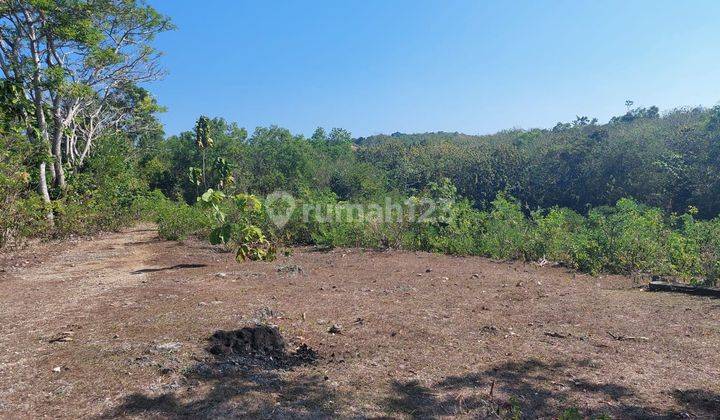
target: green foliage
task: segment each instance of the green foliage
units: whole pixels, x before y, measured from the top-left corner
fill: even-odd
[[[269,261],[276,259],[276,246],[272,244],[268,241],[260,228],[256,226],[250,225],[242,228],[237,238],[238,245],[238,249],[236,253],[236,260]]]
[[[484,136],[470,136],[458,133],[392,134],[357,139],[359,161],[369,163],[385,172],[389,188],[402,191],[421,190],[430,182],[447,176],[458,188],[458,193],[482,208],[500,191],[507,191],[530,209],[558,207],[566,207],[584,215],[590,208],[613,205],[621,198],[633,197],[667,212],[682,212],[690,206],[698,208],[700,217],[711,218],[720,213],[720,172],[715,170],[720,164],[720,114],[717,108],[709,109],[698,108],[674,110],[660,116],[656,107],[637,109],[604,125],[581,117],[573,123],[559,124],[555,129],[507,130]]]
[[[433,182],[429,183],[427,188],[417,196],[410,197],[407,202],[413,211],[407,215],[412,219],[406,221],[409,230],[413,235],[404,237],[406,246],[414,248],[460,255],[478,254],[479,250],[476,241],[484,215],[473,208],[469,201],[459,199],[456,188],[447,178],[443,178],[437,183]]]
[[[598,251],[597,245],[593,240],[591,234],[586,225],[585,219],[579,214],[569,209],[553,208],[546,212],[538,211],[532,213],[533,227],[527,244],[526,259],[553,261],[574,268],[595,273],[600,267],[596,264]]]
[[[209,118],[205,116],[200,116],[196,124],[195,131],[195,143],[198,149],[207,149],[213,146],[214,142],[210,134],[210,122]]]
[[[591,211],[588,218],[593,230],[595,239],[600,245],[604,251],[604,266],[614,272],[649,271],[654,267],[664,265],[662,239],[666,233],[662,213],[657,209],[645,207],[630,199],[621,199],[614,208],[601,208]]]
[[[581,420],[585,418],[580,412],[578,408],[577,407],[573,407],[571,408],[566,409],[558,416],[558,420]]]
[[[147,186],[139,177],[137,173],[136,161],[132,153],[132,145],[128,140],[120,137],[108,137],[99,142],[94,153],[89,159],[83,171],[69,174],[67,192],[62,198],[52,203],[56,216],[56,226],[52,233],[56,236],[66,236],[72,234],[89,234],[102,230],[117,230],[132,223],[134,219],[133,205],[136,198],[147,193]]]
[[[483,225],[480,242],[480,253],[494,258],[507,259],[522,258],[524,254],[524,247],[529,234],[530,226],[521,209],[519,203],[509,198],[504,193],[500,193],[492,202],[490,211]]]
[[[347,130],[318,130],[308,139],[278,127],[258,128],[249,138],[246,130],[220,119],[199,118],[194,131],[165,139],[156,131],[127,131],[133,134],[107,136],[97,143],[84,168],[69,172],[66,195],[53,203],[57,225],[51,231],[43,217],[47,209],[34,191],[38,182],[37,161],[47,153],[21,141],[27,130],[17,123],[25,107],[11,85],[5,84],[0,96],[5,103],[0,154],[0,192],[6,197],[0,212],[0,245],[26,236],[84,234],[103,229],[117,229],[141,217],[158,222],[161,237],[178,241],[195,234],[236,251],[237,259],[269,260],[275,257],[277,244],[312,244],[328,247],[396,248],[554,263],[588,272],[649,273],[672,277],[686,282],[716,284],[720,275],[720,218],[708,219],[720,213],[720,177],[711,169],[720,166],[720,110],[677,110],[662,116],[653,108],[632,110],[604,125],[583,116],[549,130],[510,130],[487,136],[468,136],[456,133],[399,134],[352,140]],[[279,190],[293,194],[298,208],[283,227],[276,227],[265,212],[283,204],[257,198]],[[140,90],[128,89],[129,98],[152,113],[158,105]]]
[[[211,226],[211,220],[205,209],[198,206],[190,206],[183,202],[170,201],[160,190],[155,190],[142,196],[137,197],[132,206],[133,214],[138,218],[157,223],[159,236],[165,240],[182,241],[195,234],[205,234]]]
[[[204,211],[194,206],[190,206],[184,203],[167,202],[162,204],[158,203],[158,207],[154,210],[157,215],[156,221],[158,226],[158,233],[160,237],[167,240],[182,241],[186,239],[191,235],[205,230],[209,227],[209,222],[207,216]]]
[[[222,192],[209,189],[196,200],[202,208],[211,209],[213,222],[211,231],[208,238],[211,243],[217,245],[223,244],[229,247],[235,246],[237,248],[236,255],[236,260],[271,261],[275,259],[277,247],[267,239],[261,228],[252,224],[258,221],[262,210],[262,204],[255,196],[247,194],[239,194],[233,197],[229,197]]]
[[[31,180],[30,168],[25,165],[22,157],[30,152],[29,145],[16,136],[6,134],[0,136],[0,248],[7,245],[19,245],[25,237],[34,236],[43,232],[48,228],[43,220],[44,206],[39,196],[32,192],[28,192],[27,188]]]
[[[376,248],[393,247],[463,255],[480,255],[500,259],[519,259],[555,263],[595,274],[600,272],[623,273],[643,272],[668,276],[684,281],[715,283],[720,272],[720,219],[709,221],[694,220],[693,211],[680,216],[664,217],[659,209],[644,206],[633,200],[621,198],[615,206],[595,209],[586,217],[569,209],[558,208],[526,214],[516,200],[504,193],[499,193],[486,211],[476,210],[469,201],[458,198],[452,185],[442,179],[416,196],[406,199],[396,198],[395,203],[405,203],[402,211],[387,213],[388,206],[370,201],[352,203],[340,201],[330,192],[310,194],[301,199],[298,204],[302,211],[296,211],[281,233],[285,243],[313,244],[325,247],[363,247]]]

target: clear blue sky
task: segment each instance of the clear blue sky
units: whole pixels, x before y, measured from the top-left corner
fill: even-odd
[[[311,134],[316,126],[348,128],[355,136],[394,132],[459,131],[474,134],[509,128],[549,127],[558,121],[572,121],[576,114],[599,118],[601,122],[624,111],[624,100],[630,99],[640,106],[658,105],[662,110],[678,106],[715,105],[720,101],[720,1],[469,1],[331,0],[327,1],[153,0],[149,3],[172,18],[178,29],[158,37],[157,46],[164,51],[163,64],[169,73],[165,79],[148,87],[169,110],[161,117],[169,135],[191,128],[199,115],[220,116],[250,129],[275,123],[297,133]]]

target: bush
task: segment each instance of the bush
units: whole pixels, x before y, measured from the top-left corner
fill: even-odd
[[[207,193],[205,208],[169,201],[158,190],[134,201],[134,212],[157,222],[161,238],[181,240],[194,233],[204,234],[214,242],[236,247],[249,242],[256,243],[244,250],[248,257],[265,258],[252,253],[266,249],[273,255],[275,244],[312,244],[331,247],[392,247],[462,255],[480,255],[502,259],[547,260],[593,274],[601,272],[622,273],[642,272],[670,276],[692,283],[703,282],[714,284],[720,275],[720,218],[710,221],[694,220],[694,210],[679,216],[665,217],[659,209],[644,206],[631,199],[620,199],[615,206],[592,209],[587,217],[567,208],[552,208],[546,211],[538,210],[526,216],[518,202],[502,192],[491,203],[488,211],[476,210],[468,200],[458,198],[454,186],[444,179],[408,199],[396,196],[394,202],[407,202],[402,213],[384,214],[388,209],[385,203],[366,202],[362,204],[338,201],[337,196],[329,190],[306,192],[296,203],[296,209],[282,230],[273,225],[264,209],[267,203],[245,194],[229,196],[219,192]],[[408,212],[408,205],[414,207],[414,212]]]
[[[521,210],[519,203],[508,197],[503,193],[498,193],[497,197],[491,202],[491,209],[483,225],[479,246],[480,253],[493,258],[506,259],[524,258],[526,244],[528,240],[531,226]]]
[[[684,265],[692,267],[690,271],[696,275],[690,276],[691,282],[703,282],[710,285],[716,285],[720,276],[720,217],[709,221],[702,221],[696,220],[692,217],[696,212],[692,208],[689,213],[681,216],[681,225],[680,232],[686,243],[682,253],[678,253],[682,258],[676,256],[676,260],[683,261],[690,258],[692,263]]]
[[[546,212],[537,211],[532,214],[533,228],[526,249],[526,258],[530,260],[539,260],[544,259],[550,261],[557,262],[572,268],[595,272],[599,270],[598,258],[600,251],[597,243],[593,240],[587,227],[585,217],[569,209],[555,207]]]
[[[31,148],[22,138],[4,133],[0,132],[0,248],[10,245],[19,245],[25,238],[42,235],[50,228],[45,220],[46,208],[40,197],[33,191],[28,191],[32,180],[31,171],[24,161],[24,157],[31,153]]]
[[[667,269],[662,240],[667,235],[667,230],[664,224],[662,212],[658,209],[645,207],[630,199],[620,199],[614,207],[596,209],[590,212],[589,219],[594,238],[598,243],[604,252],[603,264],[605,269],[613,272],[624,273],[636,271],[650,272],[654,269],[661,269],[664,273]]]
[[[195,206],[190,206],[185,203],[177,203],[169,202],[161,204],[155,211],[157,215],[156,221],[158,225],[158,233],[161,238],[174,241],[182,241],[186,239],[191,235],[207,230],[210,224],[207,216],[203,210]]]

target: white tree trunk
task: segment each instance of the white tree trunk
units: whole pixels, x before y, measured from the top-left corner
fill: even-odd
[[[46,205],[51,205],[51,201],[48,189],[46,174],[46,162],[42,162],[39,166],[39,191]],[[52,228],[54,226],[54,215],[51,208],[46,214],[46,219]]]

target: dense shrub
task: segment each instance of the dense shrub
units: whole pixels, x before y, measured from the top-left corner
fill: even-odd
[[[377,248],[394,247],[462,255],[480,255],[494,258],[552,262],[595,274],[601,271],[615,273],[648,273],[669,276],[685,281],[715,283],[720,273],[720,219],[709,221],[695,220],[692,211],[683,215],[666,217],[659,209],[644,206],[631,199],[620,199],[616,205],[593,209],[586,217],[570,209],[554,208],[544,211],[524,212],[519,203],[505,193],[498,193],[487,212],[475,209],[469,201],[458,198],[452,185],[442,180],[417,195],[401,201],[414,204],[415,218],[404,212],[402,217],[373,218],[370,213],[361,217],[347,217],[355,209],[371,209],[379,203],[368,202],[352,204],[340,201],[330,193],[312,195],[299,205],[310,204],[304,218],[298,209],[285,228],[274,231],[273,236],[286,243],[313,244],[329,247],[366,247]],[[430,218],[417,218],[432,206],[435,210]]]
[[[524,257],[526,244],[530,234],[530,224],[521,209],[519,203],[509,198],[503,193],[499,193],[495,200],[491,204],[491,208],[483,225],[479,237],[479,245],[480,253],[494,258],[511,259]]]
[[[136,197],[131,206],[131,212],[136,220],[142,220],[156,223],[158,227],[158,233],[160,237],[167,240],[182,241],[195,234],[208,236],[211,223],[206,211],[196,205],[191,206],[181,201],[174,201],[169,199],[159,190],[153,190],[152,192]]]

